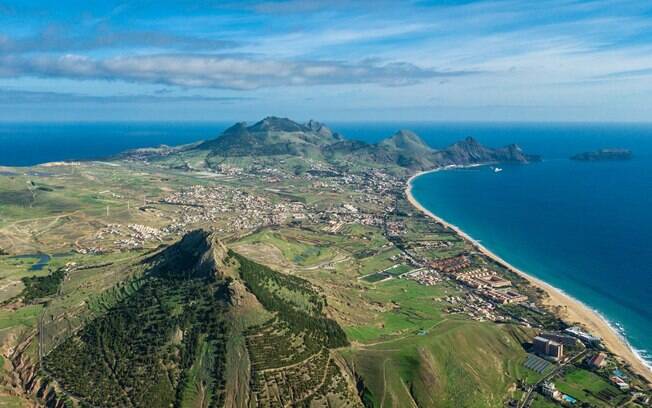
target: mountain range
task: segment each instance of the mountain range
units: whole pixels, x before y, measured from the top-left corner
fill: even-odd
[[[526,163],[539,160],[538,156],[525,154],[519,146],[511,145],[500,148],[483,147],[475,138],[469,137],[441,150],[431,148],[415,133],[409,130],[400,130],[392,136],[375,143],[346,139],[323,124],[314,120],[301,124],[286,118],[268,117],[252,125],[241,122],[233,125],[216,138],[193,146],[193,150],[208,151],[210,155],[226,157],[287,155],[319,158],[329,162],[344,161],[362,163],[372,166],[387,165],[395,165],[413,170],[422,170],[449,165],[463,165],[496,162]]]

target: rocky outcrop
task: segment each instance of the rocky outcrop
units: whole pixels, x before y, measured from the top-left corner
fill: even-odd
[[[571,157],[571,160],[582,161],[601,161],[624,160],[628,160],[632,158],[632,152],[627,149],[613,148],[615,149],[601,149],[596,151],[580,153],[575,155]]]
[[[183,279],[199,277],[209,277],[213,276],[219,279],[229,276],[232,266],[228,258],[228,250],[215,234],[205,230],[195,230],[186,234],[181,240],[148,259],[147,263],[151,266],[149,273],[172,279]]]
[[[438,152],[441,156],[441,160],[447,164],[462,165],[480,163],[499,162],[522,163],[527,163],[540,160],[539,156],[529,155],[525,154],[518,145],[512,144],[502,148],[493,149],[481,145],[478,141],[471,137],[467,138],[450,146],[444,150]]]

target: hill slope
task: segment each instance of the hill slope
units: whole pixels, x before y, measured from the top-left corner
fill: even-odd
[[[328,128],[316,122],[312,121],[306,125],[302,125],[285,118],[269,117],[249,126],[242,122],[236,124],[224,131],[220,137],[200,144],[195,148],[201,150],[210,150],[214,155],[227,156],[308,155],[317,153],[321,147],[339,140]]]
[[[249,401],[256,401],[257,407],[302,403],[323,406],[335,403],[340,406],[356,406],[357,398],[345,375],[333,359],[329,349],[346,345],[346,337],[338,324],[324,315],[325,301],[306,280],[273,271],[226,249],[213,235],[203,231],[193,231],[175,244],[147,259],[145,274],[131,285],[136,289],[60,344],[44,360],[44,372],[56,381],[70,399],[99,407],[243,406]]]

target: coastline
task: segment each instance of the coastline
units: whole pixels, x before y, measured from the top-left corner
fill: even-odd
[[[408,179],[405,191],[406,196],[411,205],[440,224],[452,230],[472,245],[480,252],[527,280],[530,284],[545,291],[549,297],[543,302],[549,307],[560,307],[560,317],[570,323],[579,323],[584,326],[592,333],[602,338],[603,342],[607,349],[630,365],[633,370],[652,384],[652,370],[636,353],[630,344],[610,324],[603,316],[583,303],[540,279],[526,273],[510,264],[489,250],[476,240],[456,226],[439,217],[423,206],[412,195],[412,181],[423,174],[464,167],[475,167],[479,165],[470,166],[447,166],[427,171],[422,171],[413,175]]]

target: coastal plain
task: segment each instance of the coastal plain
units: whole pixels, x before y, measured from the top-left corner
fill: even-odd
[[[268,118],[250,127],[239,123],[215,140],[188,147],[142,149],[102,161],[52,163],[24,168],[0,167],[0,339],[3,361],[1,400],[5,406],[149,406],[143,395],[161,395],[158,406],[420,406],[445,407],[560,406],[570,400],[600,407],[645,406],[650,396],[650,375],[600,320],[550,288],[506,264],[463,233],[422,208],[408,192],[410,176],[419,171],[448,166],[536,160],[513,146],[492,151],[469,139],[444,151],[433,151],[408,131],[375,145],[363,145],[345,140],[320,123],[299,124],[286,119]],[[120,347],[141,352],[140,371],[169,373],[150,388],[116,355],[90,339],[105,339],[111,331],[138,327],[138,322],[148,327],[139,336],[154,348],[132,343],[122,331]],[[535,353],[533,342],[544,332],[569,342],[564,354],[554,359]],[[563,333],[577,325],[603,340],[587,343]],[[85,377],[105,388],[103,397],[73,380]],[[85,363],[93,351],[107,358],[105,369]],[[111,368],[126,370],[133,383],[114,382]],[[539,358],[546,369],[533,370],[528,361]],[[269,351],[276,341],[286,346],[282,353]],[[590,363],[601,353],[606,357],[599,368]],[[79,365],[70,368],[64,361],[77,355]],[[206,325],[206,311],[219,310]],[[167,327],[163,315],[180,323]],[[187,280],[177,280],[171,271],[185,274]],[[612,378],[617,371],[626,388]],[[144,313],[132,305],[147,305]],[[203,294],[193,300],[189,293]]]

